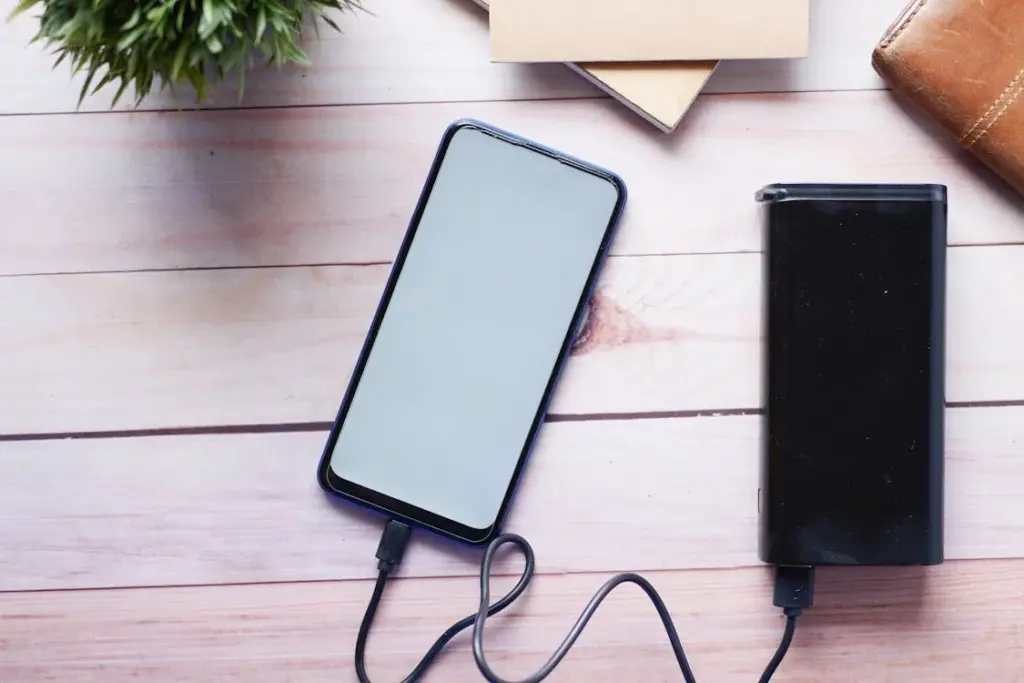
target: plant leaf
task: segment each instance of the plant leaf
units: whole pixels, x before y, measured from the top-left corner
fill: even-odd
[[[296,46],[292,48],[292,52],[289,56],[290,60],[303,66],[309,67],[313,66],[310,60],[303,50],[302,50]]]
[[[86,64],[85,58],[83,54],[79,52],[73,54],[71,63],[72,71],[72,75],[77,75]]]
[[[98,70],[99,66],[98,64],[94,64],[90,69],[80,92],[77,106],[80,108],[82,103],[87,95],[89,90],[90,85],[94,77]]]
[[[245,88],[246,74],[246,69],[243,67],[240,71],[238,86],[238,103],[241,104],[242,102]]]
[[[111,107],[115,107],[123,94],[126,90],[130,82],[130,81],[122,77],[122,82],[112,101]]]
[[[139,22],[142,16],[141,8],[137,7],[133,12],[131,16],[127,22],[122,26],[122,30],[127,31],[133,29]]]
[[[137,51],[132,51],[129,56],[126,69],[126,73],[130,79],[136,76],[138,64],[138,58],[139,56]]]
[[[142,36],[147,30],[149,26],[143,25],[134,29],[124,36],[117,42],[116,47],[117,51],[122,51],[128,48]]]
[[[200,100],[205,99],[204,93],[205,89],[205,78],[201,71],[190,71],[188,74],[188,79],[196,92],[197,101]]]
[[[112,81],[113,81],[115,77],[112,72],[108,70],[108,71],[104,76],[91,91],[90,95],[94,95],[106,85]]]
[[[218,17],[214,7],[214,0],[202,0],[202,16],[199,23],[199,35],[201,39],[205,40],[216,30],[218,22]]]
[[[322,14],[321,17],[324,21],[326,23],[337,32],[341,32],[341,30],[337,23],[325,14]]]
[[[261,5],[257,18],[256,32],[254,41],[257,46],[261,42],[264,32],[266,31],[267,21],[265,6]]]
[[[32,9],[39,13],[37,29],[31,41],[45,45],[55,67],[69,68],[74,73],[86,72],[75,80],[86,86],[78,99],[81,106],[88,95],[102,90],[113,81],[118,81],[112,106],[116,106],[126,91],[133,90],[136,107],[155,90],[174,89],[175,85],[189,84],[195,89],[197,103],[212,95],[214,83],[228,78],[237,68],[239,102],[244,96],[247,73],[256,61],[279,67],[294,63],[309,68],[312,62],[303,48],[307,33],[321,36],[320,21],[340,32],[336,13],[361,10],[361,0],[8,0],[12,17]]]
[[[11,13],[7,16],[7,21],[10,21],[28,10],[37,4],[41,0],[20,0]]]
[[[188,52],[189,44],[188,40],[182,40],[175,54],[172,65],[171,72],[171,76],[173,80],[178,80],[180,77],[181,70]]]

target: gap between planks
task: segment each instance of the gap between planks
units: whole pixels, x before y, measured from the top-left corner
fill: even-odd
[[[128,585],[47,587],[8,589],[0,587],[0,604],[6,595],[50,594],[54,595],[110,591],[171,591],[179,589],[241,589],[257,586],[295,586],[333,584],[373,584],[376,580],[375,576],[341,576],[333,577],[299,579],[289,578],[275,579],[271,578],[245,581],[133,584]],[[770,570],[770,565],[758,565],[752,564],[744,566],[712,567],[657,567],[640,570],[645,577],[684,572],[721,572],[757,569]],[[471,570],[462,574],[440,573],[416,573],[411,575],[395,574],[389,580],[389,586],[393,586],[395,582],[439,582],[478,577]],[[533,577],[583,577],[592,576],[605,577],[610,574],[608,570],[595,568],[563,569],[545,568],[539,560],[536,565]],[[521,555],[510,550],[500,563],[492,569],[491,578],[497,582],[521,576]],[[372,569],[377,565],[376,559],[371,552],[366,558],[366,565]],[[987,558],[947,560],[957,562],[994,561]],[[409,543],[421,541],[427,532],[418,531]],[[492,588],[492,596],[500,597],[503,592]],[[467,564],[476,569],[479,564],[471,561]],[[1018,558],[995,558],[996,561]],[[0,620],[5,616],[0,611]]]
[[[325,441],[324,432],[301,434],[157,437],[142,439],[31,442],[5,445],[0,456],[0,499],[4,500],[0,584],[6,591],[120,586],[280,582],[371,577],[382,518],[329,497],[319,489],[314,475]],[[529,539],[545,572],[606,571],[739,567],[757,564],[757,496],[761,426],[756,415],[714,418],[551,424],[541,431],[505,527]],[[1013,520],[1022,519],[1024,502],[1017,492],[1024,468],[1019,427],[1024,407],[950,410],[946,433],[946,559],[1024,558],[1024,536]],[[478,572],[480,553],[421,533],[399,575],[469,575]],[[495,571],[503,575],[519,571],[512,556]]]
[[[327,421],[309,421],[311,422],[225,425],[96,431],[40,433],[0,434],[0,443],[55,440],[108,439],[173,436],[328,432],[334,423]],[[631,413],[547,414],[544,423],[675,419],[761,415],[764,408],[733,408],[668,411],[655,411]],[[946,409],[1024,407],[1024,399],[1017,400],[970,401],[950,402],[945,405]]]
[[[761,210],[752,196],[765,183],[783,180],[831,182],[938,182],[950,186],[949,241],[956,245],[1021,243],[1024,202],[934,126],[907,112],[887,93],[861,91],[783,96],[757,95],[706,99],[693,108],[676,136],[655,136],[606,101],[491,102],[462,105],[418,105],[414,108],[356,107],[268,112],[218,110],[180,116],[142,113],[127,117],[62,117],[6,119],[0,126],[0,148],[19,163],[0,170],[0,204],[9,203],[7,223],[34,228],[0,232],[0,273],[130,272],[203,268],[390,262],[399,246],[442,131],[453,119],[468,116],[490,121],[614,169],[627,180],[631,198],[611,251],[614,255],[731,254],[761,250]]]
[[[46,271],[15,273],[0,273],[0,279],[26,277],[36,278],[52,276],[56,277],[100,275],[118,275],[164,273],[255,270],[275,270],[293,268],[327,268],[390,267],[395,263],[391,260],[365,261],[354,260],[349,261],[278,264],[162,267],[101,270],[74,270],[50,272]],[[721,251],[692,251],[610,254],[607,259],[653,258],[662,257],[721,256],[751,254],[763,254],[759,249],[738,248]],[[981,243],[948,244],[946,249],[998,247],[1014,247],[1024,245],[1024,232],[1020,241],[1000,241]]]
[[[140,114],[159,114],[218,112],[262,112],[338,109],[353,107],[367,108],[406,107],[425,105],[447,105],[509,103],[598,101],[610,100],[609,95],[582,94],[578,96],[567,95],[556,97],[519,97],[460,100],[436,100],[376,102],[348,102],[275,105],[271,104],[253,105],[210,105],[199,108],[169,105],[134,109],[101,109],[76,111],[0,112],[0,118],[45,117],[74,116],[78,117],[112,115],[130,116]],[[859,89],[805,90],[799,92],[808,93],[850,92],[875,91],[879,88],[857,88]],[[715,97],[750,93],[737,93],[723,92],[702,94],[697,97]],[[775,95],[788,94],[793,91],[759,91],[753,94]]]
[[[425,105],[450,105],[514,103],[556,103],[563,102],[608,101],[612,96],[603,94],[582,94],[553,97],[515,97],[460,100],[419,100],[380,102],[349,102],[275,105],[271,104],[253,105],[216,105],[204,106],[200,109],[180,106],[162,106],[134,109],[104,109],[73,111],[58,110],[52,111],[0,112],[0,118],[76,116],[155,114],[214,112],[271,112],[285,110],[303,110],[336,109],[352,107],[405,107]],[[776,96],[780,95],[850,93],[892,91],[889,87],[864,87],[849,88],[813,88],[796,91],[780,89],[771,89],[751,91],[713,91],[700,93],[695,100],[751,95]],[[674,131],[664,135],[671,136]]]
[[[192,273],[187,278],[175,273],[0,279],[1,297],[14,303],[3,342],[7,353],[0,367],[10,381],[0,391],[9,398],[9,410],[0,417],[0,433],[23,435],[79,434],[193,427],[326,423],[332,421],[390,269],[380,268],[293,268]],[[552,415],[626,419],[624,415],[681,415],[727,409],[749,410],[761,406],[762,343],[759,313],[763,294],[762,259],[758,254],[610,259],[596,294],[588,328],[566,369],[550,411]],[[1024,246],[949,250],[947,400],[960,406],[1023,400],[1024,355],[1012,339],[1024,324],[1024,312],[1006,297],[993,297],[989,293],[1018,291],[1024,284]]]
[[[333,423],[329,421],[311,421],[305,422],[200,426],[96,431],[0,434],[0,442],[14,442],[77,439],[108,439],[171,436],[251,434],[324,432],[331,430]],[[759,408],[736,408],[738,409],[661,411],[625,413],[566,414],[548,413],[545,419],[545,423],[570,422],[616,421],[757,415],[763,411]],[[995,405],[1006,405],[1014,402],[991,402]]]

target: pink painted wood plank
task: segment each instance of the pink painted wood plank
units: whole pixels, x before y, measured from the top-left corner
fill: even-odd
[[[0,206],[6,207],[0,237],[0,274],[389,261],[397,250],[444,126],[459,116],[474,116],[511,129],[616,170],[626,178],[631,198],[613,253],[626,255],[760,250],[760,211],[753,198],[756,190],[771,182],[941,182],[950,185],[950,239],[953,244],[1024,242],[1024,203],[951,141],[908,114],[883,92],[711,97],[702,98],[677,135],[666,139],[607,101],[484,103],[85,116],[0,117],[0,151],[19,162],[0,166]]]
[[[154,683],[205,681],[336,683],[356,681],[352,666],[354,638],[371,586],[366,581],[167,589],[17,593],[0,595],[0,679],[28,683],[58,680],[65,683],[148,681]],[[775,680],[782,682],[927,681],[937,683],[972,681],[1016,681],[1024,667],[1022,642],[1024,561],[951,562],[932,569],[857,569],[819,572],[816,607],[801,619],[794,644]],[[697,680],[740,683],[756,680],[778,643],[784,621],[771,603],[770,572],[754,568],[737,570],[671,571],[650,574],[677,622]],[[628,585],[608,600],[550,681],[681,681],[658,618],[645,596]],[[374,681],[400,680],[447,625],[475,609],[477,580],[467,577],[455,579],[401,580],[389,588],[368,648],[368,671]],[[488,660],[502,675],[519,678],[533,672],[547,657],[607,574],[540,575],[509,618],[497,617],[485,634]],[[460,637],[426,681],[478,681],[467,637]]]
[[[321,421],[332,420],[386,278],[388,266],[213,270],[0,278],[0,299],[9,303],[5,327],[0,331],[0,401],[7,407],[0,415],[0,433],[43,433]],[[589,334],[569,364],[552,406],[552,413],[580,415],[633,414],[756,408],[760,402],[760,348],[761,256],[752,254],[612,258],[600,284]],[[1024,246],[952,249],[949,255],[949,326],[947,399],[954,402],[1024,401],[1024,310],[1012,293],[1024,290]]]
[[[367,578],[376,570],[372,559],[383,521],[326,499],[313,477],[326,436],[325,432],[298,434],[189,436],[6,443],[0,451],[0,591],[151,585],[205,584]],[[545,426],[513,506],[507,529],[523,534],[535,545],[542,571],[556,572],[734,567],[756,565],[756,511],[760,439],[759,416],[555,423]],[[967,559],[1024,557],[1024,499],[1018,494],[1024,473],[1023,408],[950,409],[947,433],[947,557]],[[407,576],[472,575],[478,555],[420,533],[401,572]]]

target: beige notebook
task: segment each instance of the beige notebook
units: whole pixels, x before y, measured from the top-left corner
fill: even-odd
[[[667,132],[674,130],[705,84],[717,65],[715,61],[632,64],[566,64],[571,68],[662,131]],[[479,6],[488,10],[488,0],[472,0]]]
[[[809,41],[809,0],[631,0],[627,3],[616,0],[490,0],[491,60],[505,62],[616,62],[788,58],[806,57]]]

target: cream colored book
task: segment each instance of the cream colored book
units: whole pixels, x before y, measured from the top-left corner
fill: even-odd
[[[687,62],[618,64],[583,64],[567,63],[568,66],[663,132],[670,132],[675,129],[717,66],[717,62],[711,61]],[[488,10],[488,0],[472,0],[481,7]]]
[[[490,32],[492,60],[504,62],[620,62],[784,58],[794,58],[807,56],[809,37],[809,0],[631,0],[627,4],[617,0],[490,0]]]

